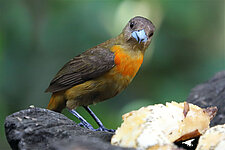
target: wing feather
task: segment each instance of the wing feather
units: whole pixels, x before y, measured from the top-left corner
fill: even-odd
[[[97,77],[100,76],[108,71],[115,66],[114,59],[114,53],[109,50],[104,48],[97,47],[88,50],[85,52],[77,56],[72,59],[62,67],[51,82],[49,86],[46,90],[45,92],[58,92],[64,90],[65,90],[74,86],[80,84]]]

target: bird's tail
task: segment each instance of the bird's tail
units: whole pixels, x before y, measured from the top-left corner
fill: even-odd
[[[50,101],[47,107],[47,109],[52,110],[57,112],[61,112],[66,106],[66,101],[64,97],[64,93],[60,92],[56,93],[53,93],[51,97]]]

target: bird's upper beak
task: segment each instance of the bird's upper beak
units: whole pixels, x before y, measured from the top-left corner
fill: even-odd
[[[141,42],[145,42],[149,39],[148,38],[143,28],[142,30],[134,31],[132,33],[132,37],[133,37],[140,43]]]

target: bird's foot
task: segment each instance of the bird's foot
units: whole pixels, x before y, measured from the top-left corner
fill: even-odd
[[[81,121],[78,125],[82,127],[84,127],[84,125]]]
[[[101,131],[110,132],[114,133],[116,131],[113,129],[108,129],[103,126],[101,127],[97,128],[99,129],[93,129],[96,131]]]
[[[78,125],[85,128],[95,131],[95,130],[91,124],[87,124],[82,122],[81,121]]]
[[[104,127],[102,123],[97,117],[90,109],[89,107],[84,107],[91,115],[97,123],[99,126],[99,128],[98,129],[94,129],[92,125],[85,120],[79,113],[74,110],[74,109],[68,111],[70,112],[75,116],[81,121],[78,125],[85,128],[89,129],[93,131],[101,131],[110,132],[114,133],[116,131],[113,129],[108,129]]]
[[[113,129],[108,129],[103,126],[104,127],[99,127],[98,129],[94,129],[93,126],[89,125],[84,125],[81,121],[78,125],[85,128],[89,129],[93,131],[101,131],[110,132],[114,133],[116,131]]]

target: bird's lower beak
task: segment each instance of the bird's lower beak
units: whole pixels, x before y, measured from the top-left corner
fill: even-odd
[[[149,39],[148,38],[143,28],[142,30],[134,31],[132,33],[132,37],[133,37],[140,43],[141,42],[145,42]]]

